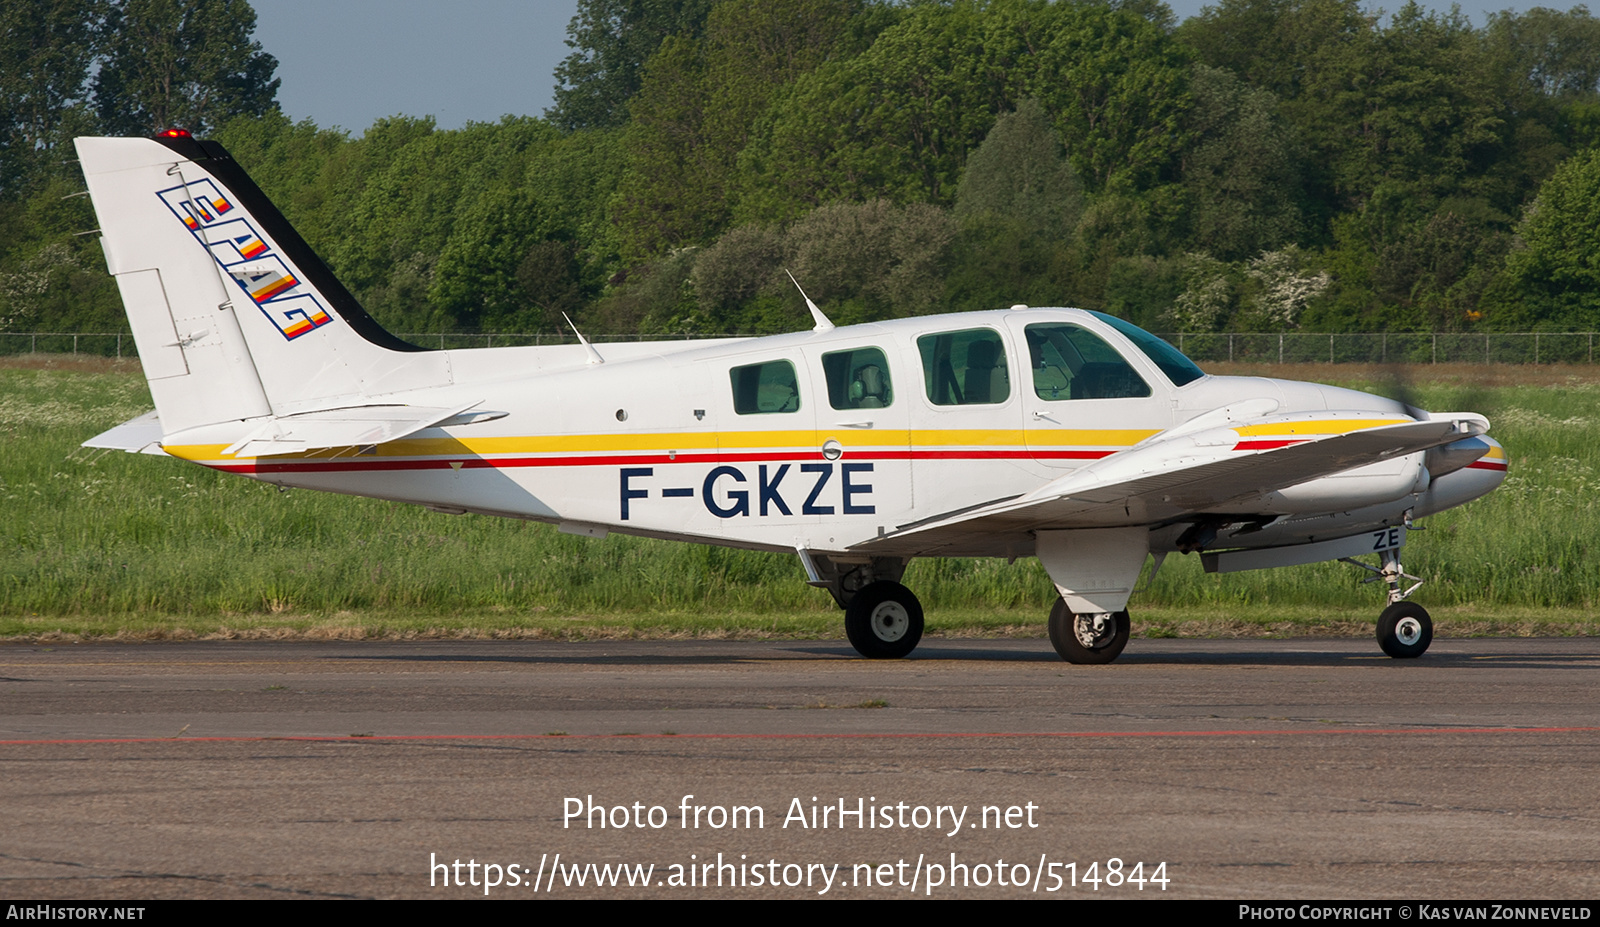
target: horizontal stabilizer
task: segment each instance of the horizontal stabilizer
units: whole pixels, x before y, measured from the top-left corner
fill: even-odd
[[[131,453],[143,453],[161,456],[166,455],[159,444],[163,436],[162,427],[157,412],[152,411],[106,431],[84,442],[83,447],[101,449],[121,450]]]
[[[396,440],[456,418],[482,402],[475,401],[457,408],[446,408],[403,405],[367,405],[311,412],[272,418],[246,437],[220,452],[225,456],[252,457],[296,453],[342,447],[377,445]]]

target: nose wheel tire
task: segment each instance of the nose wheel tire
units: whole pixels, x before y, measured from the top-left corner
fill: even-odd
[[[1128,612],[1075,614],[1069,611],[1064,600],[1058,598],[1052,609],[1048,625],[1050,639],[1057,653],[1068,662],[1076,664],[1103,664],[1113,662],[1124,649],[1129,638],[1131,625]]]
[[[1431,619],[1427,611],[1419,605],[1409,602],[1397,602],[1389,606],[1382,612],[1377,625],[1377,639],[1384,652],[1394,658],[1415,658],[1421,656],[1430,646],[1433,635]]]
[[[850,601],[845,614],[846,633],[853,647],[864,657],[876,659],[897,659],[909,655],[919,643],[924,627],[923,610],[916,596],[901,584],[890,581],[878,581],[865,586]]]

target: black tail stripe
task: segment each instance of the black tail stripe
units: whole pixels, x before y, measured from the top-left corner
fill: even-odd
[[[200,164],[252,214],[284,255],[298,267],[308,282],[326,298],[332,310],[359,335],[376,346],[395,351],[418,352],[431,350],[402,340],[385,329],[373,319],[219,142],[159,136],[155,139],[181,156]]]

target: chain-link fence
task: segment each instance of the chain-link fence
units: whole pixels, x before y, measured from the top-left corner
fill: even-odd
[[[1572,333],[1366,333],[1344,334],[1286,333],[1168,333],[1160,335],[1200,364],[1229,361],[1261,363],[1440,363],[1503,364],[1594,363],[1596,332]],[[109,357],[137,357],[132,335],[112,333],[36,333],[0,333],[0,356],[34,353],[95,355]],[[410,333],[398,337],[427,348],[464,348],[567,344],[577,343],[572,333],[516,333],[440,334]],[[591,342],[682,340],[708,336],[690,335],[598,335],[588,335]]]
[[[1198,363],[1232,361],[1266,363],[1433,363],[1503,364],[1594,363],[1596,333],[1360,333],[1344,334],[1274,333],[1165,334],[1161,335]]]
[[[21,333],[0,333],[0,356],[11,356],[29,354],[79,354],[109,357],[137,357],[132,335],[124,333],[71,333],[25,332]]]
[[[37,353],[50,354],[75,354],[110,357],[137,357],[138,353],[132,335],[127,333],[79,333],[24,332],[20,333],[0,333],[0,357]],[[397,337],[423,347],[445,349],[577,344],[576,336],[569,333],[408,333],[399,333]],[[741,336],[603,334],[585,336],[593,343],[684,340],[711,337],[751,337]]]

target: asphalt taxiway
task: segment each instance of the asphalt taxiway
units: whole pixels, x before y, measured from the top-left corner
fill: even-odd
[[[1600,701],[1594,694],[1600,643],[1584,639],[1441,640],[1419,661],[1390,661],[1369,641],[1134,641],[1115,665],[1082,668],[1059,662],[1045,641],[925,641],[908,661],[857,660],[844,642],[444,642],[67,644],[0,646],[0,883],[11,898],[303,897],[484,897],[484,871],[495,875],[488,897],[1099,897],[1509,899],[1595,898],[1600,886]],[[638,885],[595,886],[603,867],[626,866]]]

